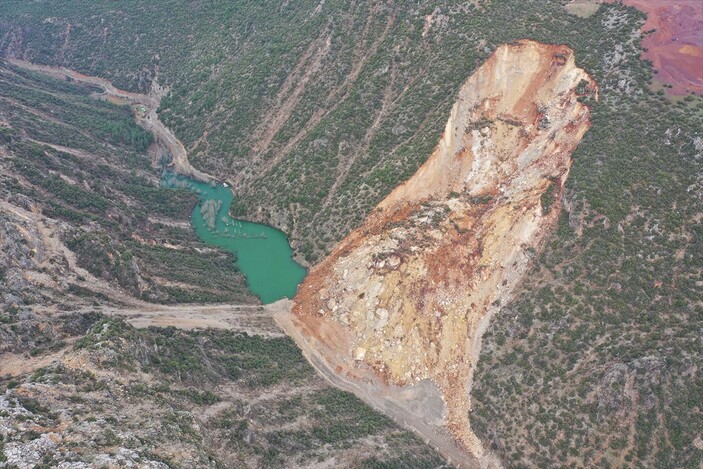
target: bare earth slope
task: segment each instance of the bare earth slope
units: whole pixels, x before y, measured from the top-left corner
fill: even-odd
[[[596,94],[595,84],[585,72],[575,66],[572,51],[567,47],[523,41],[501,47],[462,86],[443,135],[432,156],[409,181],[395,189],[372,213],[363,225],[343,240],[326,260],[313,269],[294,300],[292,323],[306,346],[316,350],[331,369],[344,378],[377,385],[377,393],[390,400],[404,401],[410,393],[386,392],[391,388],[415,386],[429,403],[439,390],[443,404],[432,410],[421,404],[415,414],[441,434],[445,426],[461,446],[477,457],[483,456],[482,446],[471,430],[468,418],[470,381],[480,346],[480,336],[495,306],[508,299],[524,273],[530,259],[556,221],[557,213],[543,209],[543,202],[558,200],[571,165],[570,154],[589,127],[589,109],[578,100],[579,94]]]
[[[125,93],[103,80],[68,70],[0,61],[0,468],[40,468],[137,467],[141,468],[342,467],[446,467],[442,458],[419,439],[349,394],[333,388],[318,377],[293,344],[274,323],[272,314],[290,302],[260,307],[229,255],[200,243],[188,221],[196,195],[159,187],[152,157],[164,166],[171,157],[176,170],[193,176],[183,146],[157,118],[158,86],[150,96]],[[155,138],[135,125],[133,111],[139,124],[155,134]]]

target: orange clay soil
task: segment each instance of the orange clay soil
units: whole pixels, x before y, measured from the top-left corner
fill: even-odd
[[[403,400],[395,389],[422,389],[426,399],[434,391],[440,406],[419,416],[439,433],[447,431],[462,448],[485,462],[487,455],[469,426],[470,382],[480,348],[480,336],[499,305],[508,301],[546,237],[556,224],[559,209],[543,213],[542,196],[549,197],[552,206],[559,207],[562,190],[571,166],[571,153],[589,127],[589,109],[578,100],[577,91],[597,98],[596,84],[576,65],[569,47],[522,41],[500,47],[462,86],[440,142],[428,160],[410,180],[395,189],[322,263],[313,268],[294,300],[292,323],[307,347],[314,349],[337,375],[372,387],[385,398]]]
[[[642,56],[652,61],[655,69],[658,70],[657,81],[672,85],[670,93],[676,95],[684,95],[690,92],[703,93],[703,0],[623,0],[624,4],[635,7],[647,14],[647,20],[642,28],[643,31],[656,30],[653,34],[646,36],[641,44],[648,50]]]

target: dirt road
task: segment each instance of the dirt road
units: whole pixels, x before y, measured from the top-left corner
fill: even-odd
[[[259,335],[269,338],[284,337],[285,335],[276,324],[271,313],[264,306],[250,305],[238,305],[222,304],[220,305],[178,305],[172,306],[150,305],[146,307],[130,309],[118,308],[102,308],[101,312],[108,315],[121,317],[134,326],[140,328],[152,326],[161,327],[171,326],[187,330],[211,328],[228,330],[236,332],[245,332],[251,335]]]
[[[145,307],[151,304],[145,302],[114,288],[107,282],[94,276],[86,270],[79,266],[75,254],[61,241],[54,225],[40,213],[24,209],[0,199],[0,214],[6,214],[13,217],[15,221],[23,226],[23,231],[27,236],[26,240],[38,252],[34,259],[38,268],[52,268],[56,259],[64,259],[69,270],[63,274],[65,281],[104,295],[114,301],[135,308]]]
[[[21,68],[51,76],[60,79],[69,78],[77,82],[102,88],[103,93],[96,96],[116,103],[143,107],[144,109],[136,113],[136,122],[145,129],[153,133],[157,144],[162,146],[171,155],[173,168],[177,173],[185,175],[201,181],[210,181],[214,178],[192,167],[188,161],[187,152],[184,146],[175,136],[159,119],[157,112],[162,97],[169,91],[154,82],[148,95],[134,93],[118,89],[107,80],[97,77],[90,76],[62,67],[54,67],[34,64],[29,62],[13,59],[8,59],[9,63]]]
[[[480,468],[499,467],[492,461],[480,461],[457,446],[451,436],[445,431],[437,426],[429,424],[423,419],[417,416],[421,413],[411,401],[417,401],[419,393],[424,393],[428,390],[418,386],[414,393],[401,389],[396,390],[397,393],[408,393],[408,407],[398,403],[398,399],[385,399],[377,387],[372,383],[365,383],[354,380],[347,380],[340,374],[329,368],[316,349],[312,347],[302,336],[292,322],[293,317],[290,312],[291,304],[290,300],[282,300],[266,307],[277,323],[296,343],[306,358],[322,377],[336,387],[354,394],[376,410],[386,415],[402,426],[420,435],[426,443],[432,446],[446,458],[451,464],[464,468]]]
[[[434,390],[422,383],[411,388],[387,388],[385,394],[394,393],[396,398],[386,398],[375,384],[349,380],[328,367],[317,351],[307,343],[291,323],[291,300],[282,300],[267,306],[233,305],[184,305],[164,306],[144,302],[114,289],[77,266],[72,252],[58,241],[50,247],[69,260],[71,270],[78,273],[77,279],[72,282],[101,293],[125,305],[125,307],[85,307],[79,310],[100,311],[107,315],[123,317],[136,327],[172,326],[184,329],[214,328],[272,337],[291,336],[318,373],[334,386],[354,394],[375,409],[391,418],[399,424],[418,434],[453,464],[465,468],[487,468],[498,467],[494,460],[479,460],[458,447],[451,436],[435,423],[442,418],[443,403]],[[166,90],[154,84],[150,93],[145,95],[120,90],[104,79],[84,75],[68,69],[38,65],[11,59],[14,65],[62,79],[69,77],[75,81],[99,87],[104,91],[96,96],[110,101],[145,108],[136,113],[137,123],[154,134],[157,141],[171,154],[175,171],[202,181],[209,181],[214,179],[189,165],[186,148],[158,118],[157,109]],[[20,214],[39,226],[43,223],[35,215],[8,204],[0,207]],[[30,365],[42,366],[43,362]]]

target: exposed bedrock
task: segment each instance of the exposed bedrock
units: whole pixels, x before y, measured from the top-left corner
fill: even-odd
[[[596,98],[597,87],[587,73],[577,67],[569,47],[522,41],[500,47],[462,86],[440,142],[428,160],[410,180],[395,189],[356,230],[344,239],[323,262],[313,268],[293,302],[293,324],[302,337],[337,374],[366,385],[370,384],[388,399],[390,389],[432,383],[445,405],[417,416],[443,432],[446,428],[460,446],[479,457],[484,453],[470,426],[470,383],[480,347],[480,337],[494,311],[509,300],[543,241],[555,225],[559,210],[547,210],[542,203],[557,207],[571,164],[571,153],[589,127],[589,109],[577,99],[585,94]]]

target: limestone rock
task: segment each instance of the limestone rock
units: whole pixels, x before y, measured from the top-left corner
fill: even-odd
[[[591,78],[575,65],[573,54],[569,47],[522,41],[500,47],[463,85],[436,150],[414,176],[391,192],[359,227],[343,240],[322,263],[313,268],[294,301],[295,324],[312,345],[318,343],[332,369],[354,369],[358,379],[403,386],[429,379],[440,389],[446,406],[445,426],[465,448],[477,455],[483,451],[469,424],[469,385],[478,355],[481,335],[493,311],[510,298],[549,231],[554,227],[560,210],[543,211],[540,201],[546,192],[559,204],[571,164],[571,153],[589,127],[589,110],[579,99],[577,88],[597,98],[597,87]],[[331,312],[323,316],[316,314],[321,308]]]

